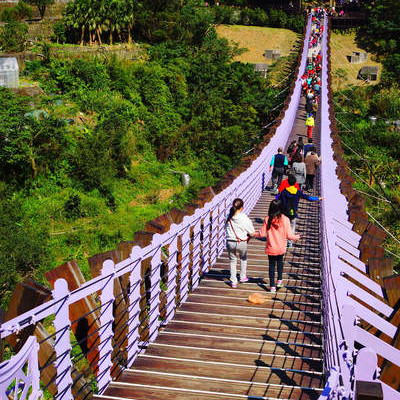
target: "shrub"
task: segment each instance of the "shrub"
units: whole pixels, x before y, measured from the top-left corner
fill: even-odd
[[[67,29],[63,21],[57,21],[54,25],[53,30],[53,34],[51,38],[52,41],[63,44],[67,42]]]
[[[49,239],[48,223],[43,220],[39,222],[26,215],[23,208],[22,203],[19,198],[2,192],[0,195],[0,236],[3,240],[0,240],[0,290],[1,306],[5,307],[8,296],[16,283],[24,278],[38,268],[48,260],[47,248]]]
[[[1,15],[1,21],[6,22],[20,21],[24,19],[28,19],[32,18],[32,9],[26,4],[22,1],[20,0],[16,6],[4,9]]]
[[[216,24],[233,24],[235,19],[234,12],[234,8],[221,5],[213,8],[214,12],[214,19]]]
[[[10,21],[6,23],[4,27],[0,28],[0,50],[4,52],[21,52],[25,50],[27,41],[28,28],[27,24],[14,21]]]
[[[65,215],[68,220],[72,220],[84,216],[81,209],[81,200],[79,196],[75,194],[73,194],[68,197],[64,204],[64,211]]]

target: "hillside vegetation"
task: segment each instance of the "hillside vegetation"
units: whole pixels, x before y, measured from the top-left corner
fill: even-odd
[[[335,93],[335,106],[340,134],[352,173],[356,179],[355,188],[364,193],[367,200],[367,210],[370,214],[371,221],[382,226],[389,231],[385,245],[386,256],[392,257],[398,272],[400,272],[400,129],[396,121],[400,120],[400,10],[396,0],[377,0],[373,3],[367,0],[369,15],[368,22],[357,31],[355,39],[360,48],[365,49],[381,62],[383,69],[380,82],[376,85],[362,85],[358,87],[348,84]],[[376,117],[376,122],[371,121],[370,117]]]
[[[90,278],[86,257],[115,248],[120,240],[132,240],[133,233],[143,228],[145,222],[154,218],[175,206],[180,207],[196,195],[199,188],[212,184],[241,159],[242,153],[252,147],[259,134],[259,127],[279,115],[279,106],[285,94],[255,73],[252,65],[233,61],[239,50],[217,35],[208,12],[193,1],[183,5],[182,18],[196,14],[196,23],[184,25],[185,35],[176,39],[175,34],[148,47],[148,61],[121,60],[105,55],[99,58],[75,59],[53,58],[49,45],[45,44],[40,47],[41,59],[27,63],[24,75],[27,80],[39,83],[45,94],[32,98],[18,96],[6,89],[0,89],[0,117],[3,122],[0,126],[0,284],[3,307],[16,283],[29,275],[45,284],[44,272],[76,257],[85,276]],[[191,175],[191,184],[185,189],[181,183],[181,171]],[[155,13],[162,22],[163,10]]]
[[[280,50],[282,56],[288,56],[295,45],[298,37],[295,32],[286,29],[263,27],[236,25],[220,25],[216,27],[217,34],[237,44],[242,48],[247,49],[241,54],[236,56],[233,60],[237,61],[255,63],[272,63],[266,59],[263,54],[268,49],[275,49]]]
[[[331,32],[331,63],[333,76],[334,90],[342,89],[349,85],[363,86],[368,85],[374,85],[379,83],[382,71],[382,64],[379,62],[374,54],[370,52],[366,61],[358,64],[354,64],[350,63],[347,57],[351,55],[354,52],[366,52],[366,50],[359,47],[356,42],[356,32],[351,32],[345,33]],[[377,81],[369,81],[368,83],[361,79],[357,79],[359,71],[364,66],[379,66],[379,73]]]

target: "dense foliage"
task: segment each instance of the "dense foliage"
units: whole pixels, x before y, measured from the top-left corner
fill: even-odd
[[[357,174],[356,188],[366,193],[367,201],[367,209],[373,217],[389,230],[396,237],[400,237],[400,135],[399,126],[394,123],[400,119],[400,9],[396,0],[376,0],[366,2],[368,7],[368,22],[357,31],[357,39],[359,43],[383,61],[383,68],[381,84],[369,87],[350,88],[336,94],[336,107],[340,113],[338,118],[341,136],[351,169]],[[385,248],[394,254],[394,261],[400,271],[400,244],[388,234]],[[373,116],[377,118],[377,122],[373,125],[368,119]]]
[[[43,19],[47,6],[51,5],[55,3],[55,0],[24,0],[29,4],[31,4],[37,7],[38,10],[40,15],[40,18]]]
[[[7,52],[20,52],[25,50],[28,36],[28,25],[22,21],[27,18],[32,18],[32,10],[27,4],[20,0],[15,6],[5,8],[1,14],[1,21],[6,23],[4,26],[0,28],[0,51]]]
[[[260,8],[236,7],[220,5],[213,8],[215,24],[239,24],[246,25],[265,26],[279,28],[284,28],[292,30],[298,33],[302,33],[304,26],[304,18],[302,15],[294,14],[289,14],[279,9],[270,9],[267,11]]]
[[[400,69],[399,65],[400,57],[400,8],[397,0],[367,0],[366,4],[368,12],[368,21],[359,30],[357,36],[359,43],[369,51],[384,59],[385,72],[383,78],[385,82],[390,83],[395,79],[398,83],[400,80]]]
[[[26,23],[22,23],[17,21],[8,21],[4,26],[0,27],[0,51],[5,52],[20,52],[25,50],[28,37],[28,27]]]
[[[114,39],[131,42],[132,36],[137,40],[143,40],[153,44],[172,40],[199,45],[211,24],[240,24],[277,27],[291,29],[297,32],[302,32],[304,24],[304,17],[297,15],[289,15],[282,11],[272,9],[268,13],[260,8],[256,8],[225,6],[205,6],[205,1],[195,0],[162,0],[151,0],[132,2],[128,0],[73,0],[68,3],[64,13],[63,20],[56,25],[54,31],[54,39],[61,43],[101,43],[106,42],[112,44]]]
[[[199,187],[209,185],[240,160],[243,151],[248,149],[256,137],[261,124],[277,115],[268,112],[283,100],[279,88],[273,89],[254,71],[253,66],[230,61],[238,50],[216,35],[214,28],[210,26],[204,32],[202,24],[195,24],[190,42],[168,41],[149,48],[149,62],[120,61],[116,59],[69,60],[44,57],[41,61],[29,62],[26,71],[30,79],[38,80],[47,95],[37,98],[33,105],[4,89],[0,90],[0,119],[5,122],[0,125],[0,173],[4,188],[0,192],[1,209],[0,234],[4,239],[14,226],[12,238],[2,241],[2,256],[0,284],[3,291],[11,290],[15,282],[30,274],[42,281],[43,272],[76,257],[85,273],[87,256],[113,248],[118,241],[132,239],[133,232],[143,228],[144,223],[175,206],[180,206],[196,194]],[[180,184],[180,175],[172,171],[184,171],[192,177],[191,184],[185,191]]]
[[[24,2],[20,0],[19,1],[16,5],[12,7],[8,7],[3,10],[1,14],[1,21],[5,22],[20,21],[24,19],[27,19],[32,18],[32,9]]]
[[[336,109],[340,112],[338,118],[341,138],[353,176],[356,178],[355,188],[364,192],[367,200],[367,209],[374,218],[392,233],[396,237],[400,237],[400,132],[391,121],[400,119],[399,87],[395,86],[377,91],[374,87],[367,88],[363,87],[343,91],[336,94]],[[385,248],[400,257],[400,245],[388,235]],[[368,119],[372,115],[377,117],[376,123],[372,124]],[[393,259],[399,270],[400,264],[398,257]]]

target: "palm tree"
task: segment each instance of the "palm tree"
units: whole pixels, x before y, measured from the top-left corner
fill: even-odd
[[[88,1],[84,0],[76,0],[71,2],[68,2],[64,13],[66,26],[67,25],[71,26],[76,29],[81,29],[81,38],[80,43],[83,47],[84,41],[85,30],[87,23],[88,5]]]
[[[126,29],[127,27],[128,37],[128,44],[131,44],[132,41],[131,32],[134,22],[134,7],[133,2],[128,0],[124,0],[123,9],[123,24]]]

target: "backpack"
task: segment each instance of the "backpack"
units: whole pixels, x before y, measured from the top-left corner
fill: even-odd
[[[287,197],[286,205],[285,206],[283,212],[290,220],[293,220],[296,216],[296,200],[294,196],[290,196],[292,197]]]
[[[303,169],[299,168],[296,167],[298,166],[293,165],[292,168],[294,174],[301,175],[303,174]]]
[[[287,149],[287,154],[291,155],[290,154],[294,149],[294,143],[292,142]]]

